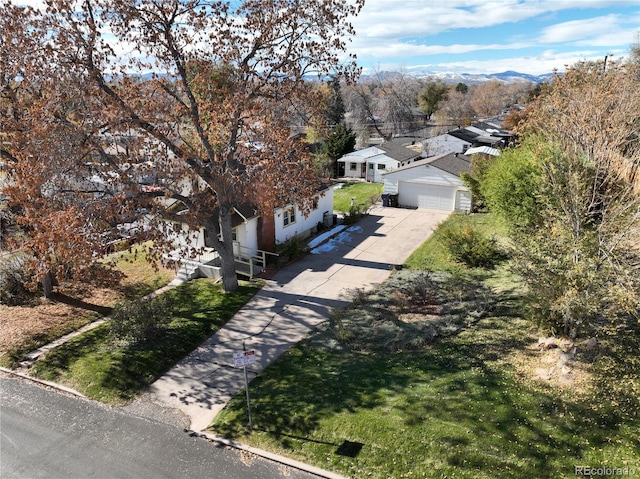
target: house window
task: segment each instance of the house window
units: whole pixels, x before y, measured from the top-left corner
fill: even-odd
[[[377,166],[378,170],[385,170],[386,168],[384,164],[378,164]]]
[[[352,162],[350,164],[350,170],[352,171],[356,171],[357,169],[357,164]]]
[[[372,170],[374,169],[374,165],[373,163],[369,163],[369,169]]]
[[[237,242],[237,227],[232,229],[232,241]]]
[[[319,205],[318,204],[318,199],[314,199],[312,204],[312,208],[313,210],[317,210]]]
[[[283,224],[285,227],[291,224],[296,222],[295,209],[293,208],[289,208],[283,212]]]

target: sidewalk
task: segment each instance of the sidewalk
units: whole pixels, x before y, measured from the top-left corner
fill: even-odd
[[[331,309],[347,306],[350,301],[349,291],[358,288],[370,289],[388,277],[394,265],[402,264],[406,259],[432,232],[436,225],[448,216],[448,212],[437,210],[415,210],[375,207],[358,224],[347,229],[300,260],[279,271],[225,326],[158,380],[149,387],[152,398],[163,406],[180,410],[190,418],[190,430],[203,431],[232,397],[244,388],[243,369],[233,368],[233,353],[243,351],[243,344],[256,352],[256,363],[248,369],[250,380],[304,336],[311,329],[329,318]]]

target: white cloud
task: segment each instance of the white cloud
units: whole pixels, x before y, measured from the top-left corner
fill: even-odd
[[[595,37],[617,31],[620,27],[622,19],[619,15],[610,15],[581,20],[568,21],[551,26],[544,29],[539,40],[542,43],[549,43],[572,42]]]

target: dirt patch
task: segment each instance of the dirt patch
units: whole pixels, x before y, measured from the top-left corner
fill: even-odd
[[[64,303],[43,300],[31,306],[10,306],[0,305],[0,365],[13,367],[15,362],[19,360],[21,355],[29,350],[74,330],[90,322],[97,317],[97,313],[84,310]]]
[[[588,387],[593,381],[593,374],[589,363],[581,360],[586,348],[584,344],[575,344],[570,341],[564,341],[554,338],[542,338],[531,343],[521,350],[513,353],[505,360],[514,366],[518,375],[523,379],[540,383],[556,388],[560,388],[576,392],[586,391]]]
[[[52,299],[36,298],[27,306],[9,306],[0,304],[0,366],[14,368],[25,354],[64,335],[69,333],[98,318],[109,314],[111,307],[124,298],[139,297],[167,283],[172,275],[170,270],[153,271],[152,267],[146,264],[138,264],[130,266],[126,276],[118,286],[108,287],[87,283],[67,284],[62,285]]]

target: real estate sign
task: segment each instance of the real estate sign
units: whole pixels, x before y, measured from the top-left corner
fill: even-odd
[[[250,350],[248,351],[239,352],[233,354],[234,366],[237,368],[249,366],[255,362],[255,350]]]

